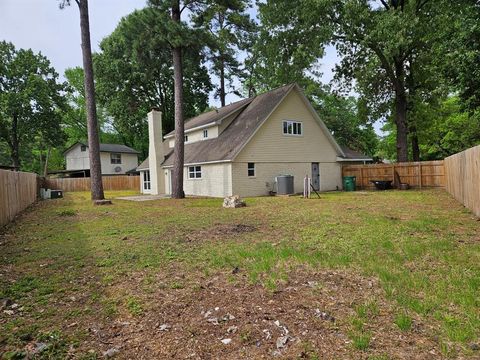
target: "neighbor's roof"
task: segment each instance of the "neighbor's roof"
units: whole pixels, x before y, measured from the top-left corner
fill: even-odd
[[[289,84],[257,96],[237,102],[231,104],[225,107],[205,113],[189,120],[185,124],[186,130],[200,127],[215,123],[218,124],[224,119],[230,115],[235,113],[235,117],[227,126],[216,138],[190,143],[185,143],[184,151],[184,164],[191,164],[221,161],[231,161],[242,149],[249,141],[260,126],[269,116],[291,90],[295,88],[301,91],[296,84]],[[342,151],[322,122],[319,121],[327,136],[338,151],[339,155],[343,155]],[[173,149],[167,153],[162,166],[173,166]],[[148,158],[136,169],[149,169]],[[166,135],[172,137],[173,132]],[[308,103],[312,111],[315,112],[309,103]]]
[[[140,152],[134,149],[122,144],[100,144],[100,152],[121,153],[141,154],[140,153]],[[75,147],[77,144],[83,145],[88,147],[88,144],[83,142],[76,142],[66,150],[64,151],[64,155],[65,154]]]
[[[359,152],[342,145],[341,147],[345,155],[345,156],[340,157],[346,161],[351,161],[355,160],[364,161],[370,161],[374,160],[370,157]]]

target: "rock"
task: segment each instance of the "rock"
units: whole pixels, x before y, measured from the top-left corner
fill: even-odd
[[[109,349],[105,352],[103,353],[104,357],[110,358],[115,356],[116,355],[120,352],[117,348],[111,348]]]
[[[32,351],[36,354],[40,353],[47,349],[48,348],[48,344],[41,342],[35,344],[35,349]]]
[[[469,346],[471,350],[475,351],[479,351],[480,349],[480,345],[476,343],[471,343]]]
[[[227,329],[227,333],[235,333],[238,329],[238,327],[236,326],[231,326]]]
[[[277,349],[281,349],[285,347],[287,344],[290,338],[287,334],[286,336],[282,336],[277,338],[276,345]]]
[[[162,331],[166,331],[170,329],[171,327],[171,326],[167,324],[163,324],[159,326],[159,330]]]
[[[232,270],[232,274],[238,274],[240,271],[239,267],[237,266]]]
[[[239,196],[237,195],[233,195],[235,196],[228,196],[224,198],[223,205],[224,208],[236,208],[245,207],[246,205],[245,201],[241,200]]]
[[[323,320],[334,322],[335,322],[335,318],[329,314],[325,312],[322,312],[319,308],[315,309],[315,316]]]
[[[12,310],[4,310],[3,312],[8,315],[13,315],[14,313],[14,311]]]
[[[232,340],[233,339],[227,338],[223,339],[222,338],[221,342],[226,345],[230,344]]]
[[[214,317],[210,317],[212,318],[208,318],[207,321],[208,322],[209,322],[215,325],[219,325],[219,323],[218,318]]]
[[[227,321],[236,319],[234,318],[236,317],[228,313],[226,315],[222,317],[222,321]]]
[[[19,304],[15,303],[11,305],[10,308],[13,309],[17,309],[19,306]]]
[[[13,304],[13,301],[7,298],[5,299],[1,299],[0,302],[0,310],[3,310],[9,307]]]

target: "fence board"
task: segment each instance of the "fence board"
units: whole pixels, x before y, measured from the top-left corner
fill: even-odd
[[[37,198],[37,175],[32,173],[8,171],[6,170],[0,170],[0,226],[4,226],[13,219],[16,215],[35,202]]]
[[[46,186],[51,189],[62,190],[66,192],[81,191],[90,191],[90,178],[48,178],[46,181]],[[120,175],[118,176],[103,176],[102,179],[104,190],[140,190],[140,176],[134,176]]]
[[[394,175],[395,171],[399,174],[401,182],[407,183],[412,187],[445,187],[445,173],[443,160],[431,161],[405,163],[385,164],[351,165],[346,165],[342,167],[342,176],[357,176],[357,189],[373,189],[374,187],[370,180],[390,180],[394,181]]]
[[[475,214],[480,217],[480,145],[445,158],[446,190]]]

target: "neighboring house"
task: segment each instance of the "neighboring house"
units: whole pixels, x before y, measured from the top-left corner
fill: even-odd
[[[361,163],[373,160],[360,154],[344,150],[338,145],[297,84],[291,84],[251,98],[236,102],[222,108],[204,113],[185,122],[185,149],[184,190],[186,195],[222,197],[231,195],[250,196],[266,195],[275,190],[275,179],[278,175],[289,174],[294,176],[294,192],[303,192],[303,180],[306,175],[312,178],[312,183],[317,190],[322,191],[342,189],[341,163]],[[161,194],[171,194],[172,179],[174,132],[169,133],[162,137],[161,113],[154,110],[148,114],[149,134],[149,157],[137,168],[141,176],[141,189],[142,193]]]
[[[100,144],[101,171],[103,175],[120,174],[124,174],[138,166],[138,156],[139,152],[127,146],[119,144]],[[90,165],[88,147],[87,143],[77,142],[65,151],[64,154],[66,162],[66,172],[84,171],[89,173]]]

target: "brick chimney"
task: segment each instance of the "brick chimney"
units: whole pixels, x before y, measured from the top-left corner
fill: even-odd
[[[161,164],[164,160],[163,140],[162,131],[162,113],[156,109],[152,109],[148,114],[149,149],[149,163],[151,186],[151,194],[156,195],[165,193],[165,181],[164,174],[161,167]]]

